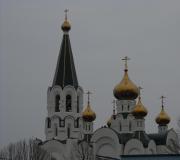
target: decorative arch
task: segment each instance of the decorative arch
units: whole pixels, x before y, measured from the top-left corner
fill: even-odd
[[[105,156],[111,156],[115,157],[120,154],[119,151],[120,153],[119,146],[119,140],[117,135],[115,131],[109,128],[99,128],[101,129],[97,129],[94,133],[91,139],[91,142],[95,143],[96,147],[94,148],[96,148],[95,153],[96,155],[104,153],[105,154],[107,155]]]
[[[145,151],[143,146],[142,142],[137,139],[132,139],[128,141],[125,145],[124,150],[124,154],[127,155],[143,154],[144,154]]]

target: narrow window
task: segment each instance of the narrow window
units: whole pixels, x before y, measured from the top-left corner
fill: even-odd
[[[130,108],[130,107],[128,104],[128,112]]]
[[[129,131],[133,130],[132,129],[132,126],[130,121],[129,123]]]
[[[75,121],[75,128],[78,128],[79,126],[79,119],[78,117]]]
[[[70,95],[67,95],[66,98],[66,111],[68,112],[72,111],[72,108],[71,103],[72,99]]]
[[[69,139],[70,137],[70,124],[68,124],[67,131],[67,135]]]
[[[59,118],[59,127],[61,127],[61,118]]]
[[[58,136],[58,131],[57,124],[55,124],[55,136]]]
[[[120,124],[120,132],[122,130],[121,123]]]
[[[48,116],[47,121],[47,128],[51,128],[51,120]]]
[[[124,106],[122,104],[122,112],[124,110]]]
[[[79,96],[77,96],[77,113],[79,113]]]
[[[58,95],[56,95],[55,100],[55,112],[59,112],[60,111],[59,108],[60,96]]]

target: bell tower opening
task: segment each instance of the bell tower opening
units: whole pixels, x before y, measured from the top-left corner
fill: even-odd
[[[56,95],[55,100],[55,112],[60,112],[59,106],[60,102],[60,95]]]
[[[67,95],[66,98],[66,112],[68,112],[72,111],[72,100],[71,95]]]

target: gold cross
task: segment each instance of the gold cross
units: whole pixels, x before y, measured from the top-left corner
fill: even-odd
[[[140,85],[138,88],[139,94],[139,98],[141,95],[141,90],[143,89]]]
[[[164,100],[166,97],[162,95],[160,98],[161,99],[162,107],[163,109],[164,107]]]
[[[129,69],[128,68],[127,61],[131,59],[130,58],[126,56],[121,60],[125,61],[125,70]]]
[[[70,10],[66,9],[64,10],[65,14],[65,20],[67,20],[67,12]]]
[[[85,93],[88,95],[88,104],[90,104],[90,94],[93,94],[89,91]]]

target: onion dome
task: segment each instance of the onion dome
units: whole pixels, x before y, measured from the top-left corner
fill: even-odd
[[[89,96],[90,92],[89,91],[87,92],[88,96],[88,102],[87,106],[84,111],[83,110],[82,116],[84,120],[84,121],[91,122],[95,120],[96,119],[96,115],[94,111],[92,110],[90,105]]]
[[[127,62],[128,59],[129,61],[128,57],[126,57],[123,59],[121,60],[125,60],[125,65],[124,76],[120,83],[116,85],[113,91],[115,97],[120,100],[132,100],[137,98],[138,94],[138,88],[130,79],[128,75]]]
[[[61,27],[64,32],[68,32],[71,28],[71,26],[68,20],[67,19],[67,14],[68,10],[66,8],[65,13],[65,20],[62,25]]]
[[[170,122],[170,118],[166,112],[164,110],[163,99],[166,97],[162,96],[161,99],[162,97],[162,107],[161,111],[158,115],[155,120],[157,124],[162,125],[160,126],[166,125]]]
[[[139,96],[138,101],[132,112],[132,113],[134,117],[139,119],[144,118],[147,114],[148,112],[144,105],[142,104],[141,100],[140,91],[139,92]],[[141,89],[139,86],[139,90]]]

